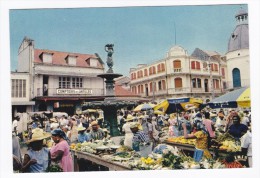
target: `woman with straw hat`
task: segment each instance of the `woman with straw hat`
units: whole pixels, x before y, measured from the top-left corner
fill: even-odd
[[[130,126],[133,121],[134,117],[132,115],[128,114],[126,119],[126,123],[123,125],[122,129],[123,133],[125,133],[124,145],[130,148],[132,148],[133,133],[132,132],[130,128]]]
[[[72,172],[73,170],[73,165],[72,158],[70,154],[70,148],[68,143],[66,140],[67,138],[65,133],[60,129],[56,129],[51,132],[52,136],[52,140],[56,143],[55,144],[50,150],[51,158],[51,160],[59,164],[60,167],[62,168],[63,172]]]
[[[22,168],[22,172],[32,172],[30,173],[39,172],[45,172],[48,167],[49,163],[49,158],[50,158],[49,154],[49,150],[45,147],[43,147],[43,140],[51,136],[51,134],[49,133],[44,132],[43,129],[37,128],[32,131],[32,135],[31,139],[27,141],[28,146],[29,148],[27,152],[24,156],[23,164]]]

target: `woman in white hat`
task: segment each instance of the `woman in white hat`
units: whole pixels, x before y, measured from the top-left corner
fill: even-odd
[[[45,172],[49,164],[49,150],[45,147],[43,147],[43,140],[51,136],[51,134],[49,133],[44,132],[43,129],[37,128],[32,131],[32,135],[31,139],[27,141],[28,146],[29,148],[27,152],[24,156],[23,164],[22,168],[22,172],[28,172],[32,173],[39,172]]]
[[[132,148],[133,133],[132,132],[130,128],[130,126],[133,121],[134,117],[132,115],[128,114],[126,119],[126,123],[123,125],[122,129],[123,133],[125,133],[124,145],[130,148]]]

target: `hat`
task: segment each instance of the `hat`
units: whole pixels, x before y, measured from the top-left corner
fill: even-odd
[[[98,122],[96,121],[92,121],[91,124],[91,126],[98,125]]]
[[[130,114],[128,114],[126,120],[126,122],[131,121],[135,118]]]
[[[86,128],[82,126],[79,126],[77,129],[77,131],[82,131],[86,130]]]
[[[51,118],[50,121],[58,123],[56,122],[58,122],[55,118]]]
[[[138,119],[143,119],[144,117],[144,115],[140,115],[139,117],[138,115]]]
[[[107,132],[109,131],[105,128],[101,129],[105,132]]]
[[[216,117],[217,115],[218,114],[212,113],[210,113],[210,117]]]
[[[218,112],[218,117],[224,117],[224,115],[221,111],[219,114]]]
[[[139,127],[139,123],[138,122],[134,122],[130,124],[130,128],[138,128]]]
[[[43,129],[37,128],[35,128],[32,132],[32,136],[30,140],[27,141],[27,143],[30,143],[36,141],[42,140],[51,136],[51,134],[43,131]]]

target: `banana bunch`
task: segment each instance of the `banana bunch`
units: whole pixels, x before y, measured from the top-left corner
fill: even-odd
[[[241,146],[237,144],[235,144],[237,143],[231,140],[226,140],[220,143],[222,144],[219,148],[219,149],[224,150],[226,150],[228,152],[236,152],[241,151]]]
[[[185,139],[184,136],[179,136],[181,137],[176,137],[168,138],[168,140],[166,141],[175,143],[186,144],[195,145],[195,139]]]

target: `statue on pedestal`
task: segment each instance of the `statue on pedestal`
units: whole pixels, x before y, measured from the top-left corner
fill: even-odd
[[[105,50],[107,53],[107,62],[106,62],[109,68],[107,72],[108,73],[113,73],[113,68],[112,70],[113,65],[113,61],[112,56],[114,52],[114,48],[113,50],[114,44],[106,44],[105,46]]]

